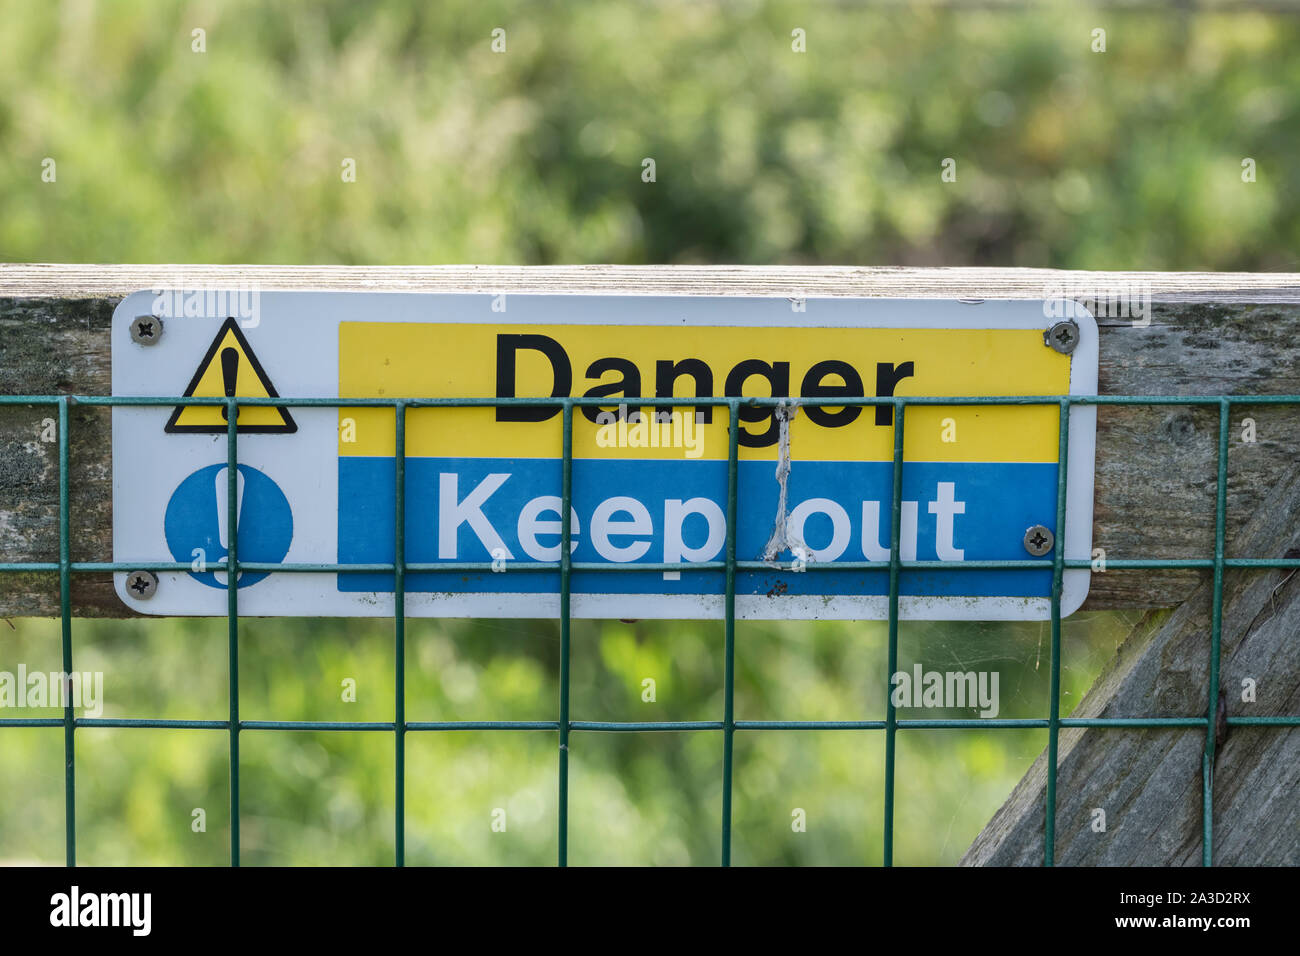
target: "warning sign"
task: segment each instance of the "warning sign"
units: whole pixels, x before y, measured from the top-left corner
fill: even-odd
[[[231,397],[274,398],[279,396],[236,321],[229,317],[217,333],[184,393],[184,397]],[[224,407],[189,405],[175,407],[164,429],[168,433],[226,434],[228,410]],[[287,408],[275,406],[258,406],[239,408],[236,429],[241,434],[290,434],[298,429]]]
[[[148,597],[130,592],[124,571],[115,578],[123,602],[142,614],[225,615],[233,586],[241,615],[392,616],[399,600],[410,617],[547,617],[559,615],[565,584],[573,617],[709,619],[724,616],[730,585],[739,619],[887,619],[893,583],[903,619],[1048,619],[1053,613],[1054,560],[1063,556],[1060,613],[1073,613],[1088,594],[1096,406],[1070,404],[1067,461],[1060,461],[1060,396],[1097,393],[1097,324],[1080,308],[1067,324],[1042,301],[954,302],[919,300],[758,298],[670,296],[445,295],[266,291],[261,295],[259,321],[241,325],[222,312],[174,320],[147,346],[130,336],[131,323],[152,309],[153,293],[128,295],[114,313],[113,394],[127,396],[271,397],[267,405],[239,408],[237,461],[230,462],[223,406],[124,405],[113,408],[114,560],[127,564],[175,561]],[[565,417],[555,398],[570,398],[569,575],[562,575]],[[769,400],[738,406],[734,503],[730,503],[730,413],[721,398]],[[864,404],[866,398],[905,398],[901,475],[893,470],[899,418],[891,404]],[[1047,399],[1019,404],[946,404],[944,396],[1030,396]],[[467,406],[421,403],[429,398],[488,401]],[[725,565],[730,547],[738,564],[729,585]],[[233,583],[227,576],[231,550],[241,565]],[[1058,483],[1065,478],[1065,512],[1058,517]],[[892,540],[902,563],[891,585]]]

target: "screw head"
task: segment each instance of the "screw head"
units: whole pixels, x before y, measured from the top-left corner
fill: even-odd
[[[1032,526],[1026,530],[1023,541],[1024,547],[1032,556],[1039,557],[1046,555],[1051,551],[1054,545],[1054,533],[1049,529],[1041,524]]]
[[[142,315],[133,319],[130,325],[130,334],[133,341],[140,345],[149,346],[157,344],[163,333],[163,319],[152,315]]]
[[[1068,355],[1074,351],[1080,340],[1080,332],[1077,324],[1071,318],[1054,323],[1044,334],[1044,343],[1059,353]]]
[[[157,576],[149,571],[138,570],[128,573],[126,581],[126,590],[132,597],[143,600],[151,598],[156,592],[158,584]]]

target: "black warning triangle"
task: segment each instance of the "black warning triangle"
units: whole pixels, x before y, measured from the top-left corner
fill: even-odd
[[[221,327],[198,367],[184,395],[190,397],[279,398],[277,392],[234,318],[228,318]],[[227,408],[220,406],[181,405],[175,408],[165,427],[167,433],[222,434],[227,433]],[[297,426],[286,407],[269,405],[240,407],[235,431],[246,434],[286,434],[296,432]]]

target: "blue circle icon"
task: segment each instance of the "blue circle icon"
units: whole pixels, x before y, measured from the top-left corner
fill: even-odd
[[[228,465],[221,463],[199,469],[181,482],[169,500],[164,519],[165,538],[174,560],[191,564],[191,576],[205,585],[227,589],[227,576],[224,564],[229,554],[228,513]],[[238,556],[241,561],[273,563],[283,561],[289,549],[293,531],[292,514],[288,500],[277,484],[263,472],[247,465],[238,465],[236,479]],[[269,572],[239,572],[237,588],[247,587],[267,577]]]

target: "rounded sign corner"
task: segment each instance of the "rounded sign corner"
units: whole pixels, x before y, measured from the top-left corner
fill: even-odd
[[[1062,618],[1068,617],[1078,611],[1086,601],[1090,589],[1091,579],[1091,569],[1079,569],[1064,572],[1061,601],[1061,614]]]

